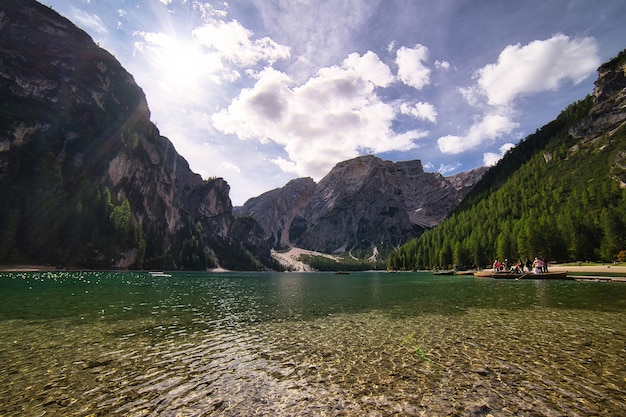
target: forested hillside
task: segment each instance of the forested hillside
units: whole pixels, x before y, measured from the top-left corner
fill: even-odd
[[[464,268],[489,266],[495,258],[515,260],[540,256],[552,261],[612,261],[626,256],[626,182],[624,178],[626,154],[626,141],[624,73],[626,55],[623,51],[618,57],[601,67],[594,95],[569,106],[559,117],[522,141],[488,172],[465,200],[443,223],[404,245],[388,257],[388,269],[418,269],[456,266]]]

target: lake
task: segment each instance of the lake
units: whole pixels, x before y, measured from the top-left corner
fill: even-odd
[[[0,416],[81,416],[104,415],[145,416],[396,416],[614,416],[626,414],[626,284],[565,281],[509,281],[414,273],[353,273],[345,276],[328,273],[171,273],[171,277],[153,276],[146,272],[53,272],[45,273],[0,273]]]

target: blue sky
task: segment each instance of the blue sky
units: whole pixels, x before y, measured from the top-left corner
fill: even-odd
[[[320,180],[337,162],[371,153],[392,161],[420,159],[427,171],[448,175],[495,163],[507,149],[558,115],[566,106],[592,92],[598,66],[626,48],[626,1],[617,0],[527,0],[515,2],[496,0],[247,0],[223,1],[177,0],[42,0],[91,35],[98,44],[115,55],[146,94],[153,121],[195,171],[205,177],[220,176],[230,183],[233,205],[305,175]]]

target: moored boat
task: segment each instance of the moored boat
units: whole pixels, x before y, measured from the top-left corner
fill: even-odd
[[[168,278],[166,277],[170,277],[173,275],[160,271],[152,271],[148,273],[153,277],[163,277]]]
[[[562,272],[545,272],[536,274],[534,273],[529,273],[525,275],[523,279],[528,279],[543,280],[547,279],[552,280],[573,280],[573,278],[567,276],[567,270]]]
[[[519,273],[511,272],[496,272],[492,274],[492,278],[501,279],[523,279],[530,275],[534,275],[533,274],[526,272]]]
[[[473,274],[475,277],[484,278],[492,278],[494,273],[494,271],[492,270],[477,270],[479,271],[474,271]]]
[[[504,272],[489,270],[483,270],[479,271],[474,271],[474,277],[486,278],[505,279],[513,279],[520,280],[518,279],[539,280],[561,280],[574,279],[567,276],[567,271],[561,272],[554,272],[532,273],[526,272],[522,273]]]

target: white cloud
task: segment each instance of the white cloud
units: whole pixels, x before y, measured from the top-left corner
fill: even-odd
[[[237,135],[241,139],[256,139],[264,143],[273,142],[283,147],[289,158],[278,157],[271,160],[285,171],[318,179],[329,171],[337,162],[352,158],[363,153],[377,153],[408,150],[416,147],[415,140],[425,136],[425,132],[415,131],[396,133],[392,131],[391,124],[397,113],[393,106],[382,102],[375,92],[376,87],[388,85],[392,80],[391,72],[371,51],[362,56],[352,54],[339,66],[325,67],[303,84],[294,86],[292,78],[272,68],[266,68],[258,74],[258,81],[253,87],[242,90],[238,97],[226,108],[213,115],[213,125],[224,133]]]
[[[434,105],[428,103],[422,102],[418,102],[417,104],[411,105],[407,103],[402,103],[400,107],[400,113],[413,116],[418,119],[426,120],[436,124],[437,118],[437,111]]]
[[[489,152],[483,154],[483,162],[485,166],[492,166],[496,164],[507,152],[515,146],[514,144],[510,143],[506,143],[499,147],[499,153],[495,153]]]
[[[245,73],[254,74],[253,66],[271,64],[277,60],[289,58],[289,48],[279,44],[266,37],[255,40],[254,34],[235,20],[224,22],[213,18],[220,15],[212,8],[206,12],[208,23],[189,32],[187,36],[176,35],[162,32],[135,32],[137,39],[134,45],[134,55],[145,60],[152,69],[153,75],[142,82],[149,87],[151,98],[166,102],[165,107],[200,105],[206,106],[220,98],[221,91],[216,90],[214,86],[224,83],[232,83],[242,77],[241,68]]]
[[[445,70],[449,70],[450,66],[450,63],[446,61],[442,61],[439,60],[435,61],[435,67],[439,69]]]
[[[352,68],[360,78],[371,82],[378,87],[386,87],[394,81],[394,78],[389,67],[381,61],[377,55],[371,51],[369,51],[361,57],[358,53],[351,53],[344,61],[343,65],[347,68]]]
[[[220,170],[225,170],[235,172],[239,174],[241,173],[241,171],[238,165],[232,163],[227,161],[223,161],[219,164]]]
[[[512,121],[509,117],[499,114],[488,114],[480,120],[472,125],[466,135],[462,136],[449,135],[439,138],[437,142],[441,152],[448,154],[455,154],[474,149],[487,141],[492,141],[506,135],[511,135],[518,126],[518,123]]]
[[[424,65],[423,62],[427,61],[429,52],[427,47],[419,44],[418,44],[413,48],[402,47],[396,51],[396,63],[398,66],[398,77],[403,83],[416,89],[420,90],[430,83],[430,74],[431,70]]]
[[[486,65],[475,73],[476,83],[470,87],[456,89],[471,105],[482,109],[483,113],[479,120],[473,124],[465,135],[448,135],[438,139],[439,150],[444,153],[455,154],[474,149],[486,142],[492,142],[503,137],[512,135],[519,124],[510,119],[515,107],[515,100],[519,97],[557,89],[565,82],[580,83],[599,67],[598,48],[596,41],[592,38],[570,38],[562,34],[558,34],[546,40],[537,40],[523,46],[519,44],[507,46],[499,55],[497,63]],[[484,153],[483,163],[490,165],[499,160],[511,144],[504,144],[500,154],[494,153]]]
[[[567,35],[558,34],[549,39],[534,41],[524,46],[518,45],[509,45],[500,53],[497,63],[487,65],[477,72],[477,86],[480,92],[486,96],[490,105],[506,105],[519,96],[549,90],[555,90],[568,80],[576,84],[581,82],[594,72],[600,64],[597,41],[590,37],[570,39]]]
[[[224,82],[232,83],[242,77],[237,68],[249,69],[259,65],[272,64],[278,60],[290,58],[289,48],[266,37],[254,40],[254,34],[235,20],[229,22],[208,18],[210,22],[191,31],[187,37],[163,32],[136,32],[135,36],[140,39],[134,43],[134,54],[142,56],[157,71],[160,89],[173,90],[179,95],[193,101],[201,100],[203,95],[199,89],[203,82],[210,81],[217,84]],[[211,8],[210,13],[215,14]]]
[[[271,64],[278,60],[287,59],[290,55],[290,51],[288,47],[277,43],[271,39],[267,37],[252,40],[253,33],[249,30],[243,27],[238,21],[234,20],[227,22],[216,20],[201,27],[194,29],[192,33],[195,38],[204,46],[216,50],[222,58],[242,67],[251,67],[260,62],[267,62]]]
[[[460,167],[462,166],[462,164],[458,162],[450,164],[444,164],[442,163],[437,171],[438,172],[443,175],[445,175],[456,170]]]
[[[72,21],[78,26],[88,29],[92,30],[99,34],[107,34],[108,32],[106,25],[97,15],[90,14],[82,10],[78,9],[74,7],[71,7],[70,12],[70,16]]]
[[[209,21],[214,18],[225,18],[228,14],[228,2],[220,2],[214,5],[196,0],[192,4],[193,9],[200,12],[200,14],[202,17],[203,21]]]

